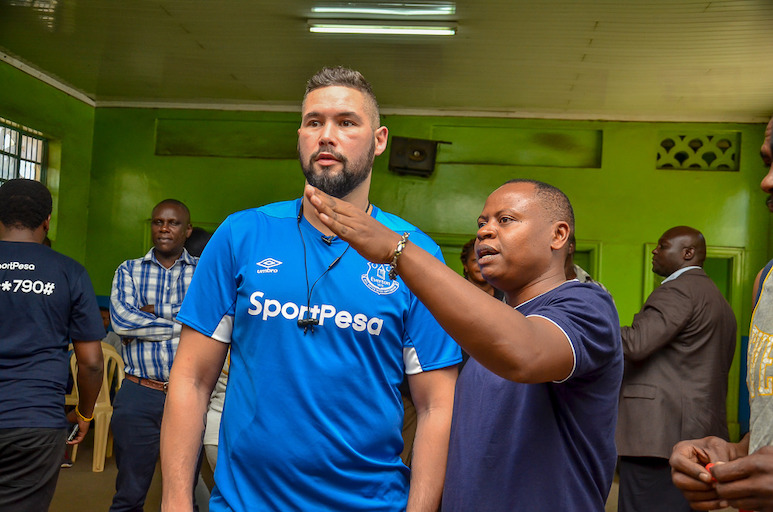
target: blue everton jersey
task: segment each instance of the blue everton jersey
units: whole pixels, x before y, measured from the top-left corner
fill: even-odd
[[[220,435],[216,483],[210,510],[396,511],[405,509],[410,473],[398,457],[402,449],[402,403],[398,387],[405,375],[451,366],[462,360],[457,346],[401,280],[389,280],[388,265],[370,263],[339,239],[329,242],[299,214],[300,199],[236,213],[224,222],[206,247],[177,320],[231,346],[231,365]],[[410,240],[442,259],[438,246],[415,227],[374,207],[372,216],[396,232],[410,231]],[[297,324],[300,318],[315,318],[319,322],[305,330]]]

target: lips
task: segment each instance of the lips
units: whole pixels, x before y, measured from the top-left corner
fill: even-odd
[[[478,263],[479,265],[483,264],[499,253],[493,247],[486,245],[479,245],[476,252],[478,259]]]
[[[333,165],[340,162],[341,160],[332,154],[328,153],[322,153],[316,156],[314,160],[324,166]]]

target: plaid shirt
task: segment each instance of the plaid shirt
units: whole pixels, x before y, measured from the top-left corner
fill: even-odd
[[[198,259],[184,250],[182,256],[168,269],[159,263],[152,248],[144,257],[126,261],[119,266],[114,277],[111,294],[111,319],[114,331],[125,339],[122,352],[126,373],[139,377],[166,382],[179,341],[181,326],[176,317],[193,275]],[[154,305],[155,314],[139,310],[146,305]]]

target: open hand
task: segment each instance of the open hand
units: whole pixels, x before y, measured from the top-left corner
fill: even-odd
[[[304,191],[305,196],[314,209],[313,211],[324,225],[346,242],[365,258],[374,263],[390,263],[401,236],[385,226],[363,211],[351,204],[328,195],[318,189],[307,184]]]

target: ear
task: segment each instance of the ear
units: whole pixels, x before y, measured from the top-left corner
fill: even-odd
[[[191,236],[192,232],[192,226],[190,223],[187,225],[186,234],[186,239],[187,239]]]
[[[49,233],[50,225],[51,215],[49,214],[42,224],[44,229],[44,232],[47,236],[48,231]]]
[[[560,250],[564,248],[568,248],[568,243],[570,231],[569,224],[565,221],[559,221],[553,224],[553,228],[551,246],[551,250]]]
[[[382,154],[385,150],[387,146],[388,136],[388,130],[386,126],[382,126],[375,130],[374,134],[375,140],[375,155],[377,156]]]
[[[693,259],[695,256],[695,248],[693,247],[685,247],[687,248],[683,248],[683,258],[685,261],[689,261]]]

